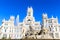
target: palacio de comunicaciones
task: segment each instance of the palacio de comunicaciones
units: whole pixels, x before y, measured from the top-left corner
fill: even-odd
[[[34,12],[33,14],[33,8],[32,7],[28,7],[27,10],[27,14],[25,18],[24,17],[23,22],[19,22],[19,15],[17,15],[16,19],[14,16],[10,16],[10,19],[8,20],[4,19],[3,18],[2,23],[0,27],[0,39],[4,38],[3,37],[7,39],[11,38],[12,39],[18,39],[29,38],[40,39],[44,39],[42,38],[47,39],[47,38],[50,39],[60,39],[60,24],[58,22],[58,18],[56,17],[55,19],[53,16],[50,18],[47,17],[49,16],[45,13],[42,14],[42,23],[39,22],[41,21],[35,21],[35,17],[33,16]],[[15,19],[16,21],[16,25],[14,25],[15,20],[14,22]],[[37,13],[37,15],[38,15],[38,14]]]

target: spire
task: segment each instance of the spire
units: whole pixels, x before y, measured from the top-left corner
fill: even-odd
[[[5,18],[1,21],[4,22],[5,22]]]
[[[47,13],[43,13],[43,16],[42,14],[43,19],[48,18]]]
[[[15,16],[14,18],[14,16],[10,16],[10,21],[14,21]]]
[[[56,20],[58,24],[58,19],[56,15]]]
[[[52,20],[54,18],[52,15]]]
[[[19,15],[17,15],[16,19],[16,23],[18,26],[19,20]]]
[[[27,16],[33,16],[33,8],[32,7],[28,7],[27,12]]]

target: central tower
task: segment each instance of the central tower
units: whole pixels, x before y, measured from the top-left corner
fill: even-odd
[[[33,16],[33,8],[32,7],[28,7],[27,12],[27,16]]]
[[[35,21],[35,20],[33,16],[33,8],[32,7],[28,7],[27,11],[27,15],[23,21],[26,23],[36,22]]]

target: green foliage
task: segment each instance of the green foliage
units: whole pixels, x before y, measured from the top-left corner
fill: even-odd
[[[6,40],[6,38],[4,37],[2,37],[2,40]],[[8,40],[11,40],[11,37],[9,37]]]
[[[7,38],[3,37],[2,36],[2,40],[5,40]]]
[[[11,37],[8,38],[11,39]]]

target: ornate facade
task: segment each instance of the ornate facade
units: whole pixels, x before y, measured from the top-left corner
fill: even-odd
[[[52,15],[52,18],[48,18],[47,14],[43,14],[43,27],[47,29],[48,29],[48,34],[53,38],[60,38],[60,24],[58,22],[58,18],[56,17],[55,19]]]
[[[33,10],[32,7],[31,7],[27,9],[27,16],[23,19],[23,22],[19,22],[19,15],[17,15],[16,19],[15,18],[14,16],[11,16],[9,20],[5,20],[4,18],[2,22],[1,29],[0,30],[1,30],[1,35],[0,35],[1,37],[0,38],[4,37],[4,38],[7,38],[8,39],[8,38],[11,38],[11,39],[21,39],[23,37],[31,35],[33,33],[34,34],[38,33],[41,30],[41,26],[39,20],[38,22],[35,21],[35,18],[33,17]],[[16,20],[16,25],[14,25],[14,20]],[[29,33],[29,32],[31,32]],[[33,32],[34,32],[34,33]],[[28,35],[27,35],[28,34]]]
[[[28,7],[27,11],[27,15],[23,20],[23,22],[19,22],[19,16],[18,14],[15,20],[15,17],[13,16],[11,16],[9,20],[5,20],[5,19],[2,20],[2,24],[0,28],[0,39],[4,38],[9,39],[9,38],[14,39],[21,39],[25,37],[30,37],[30,36],[35,38],[36,40],[36,38],[39,39],[44,38],[44,35],[46,38],[47,34],[49,38],[53,38],[57,39],[55,38],[59,39],[60,37],[60,24],[58,22],[58,18],[56,17],[55,19],[52,15],[52,18],[48,18],[47,14],[43,14],[42,17],[43,21],[42,19],[42,24],[41,26],[40,21],[36,22],[34,17],[33,14],[33,8],[32,7]],[[16,23],[16,24],[15,26],[14,23]],[[16,22],[14,21],[16,20]],[[42,33],[41,31],[42,29]],[[40,33],[40,34],[39,35],[39,33]],[[36,36],[35,37],[35,35],[36,35]]]

